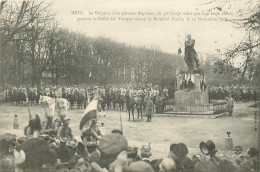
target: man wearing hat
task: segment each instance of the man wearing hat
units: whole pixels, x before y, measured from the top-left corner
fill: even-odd
[[[129,95],[131,94],[127,94],[125,95],[126,105],[129,117],[129,121],[130,121],[130,117],[131,113],[134,121],[134,110],[136,102],[135,101],[133,97],[134,96]]]
[[[153,105],[153,101],[152,101],[150,96],[149,96],[145,104],[146,104],[145,109],[145,113],[147,117],[147,121],[145,122],[151,122],[152,115]]]
[[[184,165],[183,164],[184,158],[185,160],[187,153],[188,155],[188,149],[186,145],[182,143],[177,143],[179,144],[174,144],[170,145],[170,151],[168,157],[173,159],[175,161],[176,165],[176,167],[177,171],[185,169]]]
[[[62,118],[61,117],[62,122],[62,126],[59,127],[57,133],[57,139],[64,138],[64,137],[70,139],[74,138],[73,137],[71,128],[69,126],[70,119],[66,117]]]
[[[135,99],[137,112],[138,116],[138,118],[137,118],[138,120],[140,115],[142,120],[142,101],[141,94],[140,94],[138,95],[137,95]]]

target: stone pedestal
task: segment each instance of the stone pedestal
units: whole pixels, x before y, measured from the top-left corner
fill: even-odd
[[[193,91],[188,91],[180,90],[175,92],[175,104],[188,105],[199,105],[208,104],[209,102],[208,92],[192,90]]]

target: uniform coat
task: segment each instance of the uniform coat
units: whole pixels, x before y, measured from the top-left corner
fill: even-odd
[[[146,104],[145,115],[147,116],[151,116],[152,115],[153,105],[153,101],[151,99],[147,99]]]

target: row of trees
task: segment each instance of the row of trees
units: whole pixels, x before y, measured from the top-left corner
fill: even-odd
[[[55,16],[52,12],[50,3],[36,1],[32,0],[18,1],[13,1],[2,1],[0,5],[0,83],[4,86],[9,84],[18,86],[26,84],[37,85],[42,81],[47,82],[45,78],[49,78],[49,83],[54,85],[59,84],[65,84],[69,85],[87,83],[105,85],[109,83],[113,83],[122,84],[131,82],[140,84],[149,83],[164,85],[174,85],[176,69],[185,67],[183,57],[176,55],[161,52],[159,48],[154,46],[148,48],[144,47],[135,47],[120,43],[115,42],[105,38],[90,38],[83,34],[72,32],[59,26],[55,20]],[[246,5],[250,7],[245,11],[238,11],[237,18],[224,18],[223,20],[232,22],[238,27],[246,30],[247,36],[232,48],[227,50],[223,50],[216,55],[207,55],[219,60],[210,61],[210,58],[200,63],[207,78],[208,84],[229,84],[243,82],[253,82],[257,84],[257,78],[259,78],[259,63],[257,57],[257,53],[260,42],[258,37],[260,18],[259,11],[259,4],[251,4],[256,1],[249,0]],[[212,0],[209,5],[215,4],[213,10],[218,10],[223,11],[229,2]],[[241,58],[241,66],[235,66],[232,62],[235,58]],[[225,60],[220,60],[218,56],[226,56]]]
[[[259,1],[251,0],[236,1],[224,0],[212,0],[207,3],[201,5],[205,6],[208,5],[210,11],[225,12],[227,13],[231,11],[232,15],[221,16],[221,20],[232,23],[234,28],[241,30],[242,34],[245,30],[245,35],[243,39],[238,42],[231,47],[225,50],[218,50],[217,52],[219,56],[224,56],[225,58],[221,60],[219,58],[213,65],[212,63],[209,69],[209,60],[205,66],[207,69],[208,73],[211,73],[211,83],[219,85],[221,83],[225,84],[240,83],[246,84],[250,83],[255,85],[259,85],[260,71],[259,53],[260,39],[259,35],[260,25],[260,5]],[[216,78],[222,78],[222,82],[218,83]],[[233,62],[241,62],[238,64]]]
[[[0,11],[1,17],[0,24],[1,47],[0,72],[0,82],[3,84],[21,85],[25,84],[38,85],[45,77],[51,77],[51,84],[69,84],[67,85],[87,83],[100,84],[104,85],[108,83],[130,83],[128,82],[143,83],[151,82],[155,84],[174,82],[176,68],[184,65],[183,60],[178,56],[167,54],[160,51],[158,47],[142,48],[133,47],[121,43],[117,43],[102,37],[96,39],[90,38],[83,34],[72,32],[59,27],[54,18],[56,16],[50,11],[51,4],[43,2],[26,0],[20,3],[13,1],[2,1]]]

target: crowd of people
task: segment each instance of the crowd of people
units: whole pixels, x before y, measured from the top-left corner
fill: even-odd
[[[232,94],[232,96],[236,102],[243,102],[256,101],[257,97],[257,89],[255,86],[249,85],[230,85],[232,86],[227,85],[225,86],[209,86],[208,89],[209,96],[210,100],[223,100],[228,96],[226,95]]]
[[[169,154],[159,159],[150,159],[152,152],[150,145],[145,145],[141,148],[133,147],[129,147],[128,143],[121,130],[117,129],[112,130],[111,133],[106,133],[103,128],[97,125],[97,113],[98,95],[95,95],[92,100],[88,105],[80,122],[79,129],[81,132],[81,140],[76,140],[70,125],[70,119],[66,117],[62,116],[53,117],[45,111],[45,118],[42,122],[38,114],[32,115],[29,106],[27,102],[28,108],[29,120],[27,125],[24,130],[24,137],[17,137],[11,134],[6,134],[0,135],[0,171],[37,171],[82,172],[158,172],[228,172],[232,172],[257,171],[259,162],[257,149],[251,148],[248,152],[248,156],[238,160],[236,165],[230,161],[222,159],[216,156],[215,143],[209,140],[205,143],[201,142],[201,152],[210,157],[206,158],[202,158],[195,155],[191,156],[187,146],[183,143],[174,143],[169,146]],[[19,126],[15,117],[13,127],[19,130]]]
[[[154,104],[156,113],[163,113],[164,108],[166,102],[168,98],[168,89],[157,86],[142,87],[125,85],[109,86],[105,87],[101,86],[83,86],[61,87],[50,87],[46,86],[37,88],[38,87],[11,87],[7,89],[2,92],[2,102],[13,105],[24,105],[25,101],[29,101],[31,105],[38,105],[40,95],[48,96],[54,98],[64,98],[68,100],[70,104],[70,109],[81,109],[86,108],[87,105],[93,97],[94,94],[98,93],[100,98],[100,107],[103,111],[106,110],[112,110],[131,111],[133,114],[135,109],[139,116],[144,111],[145,107],[145,102],[148,97],[151,97]]]

